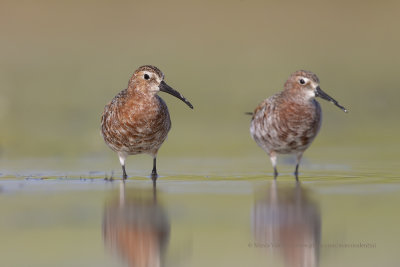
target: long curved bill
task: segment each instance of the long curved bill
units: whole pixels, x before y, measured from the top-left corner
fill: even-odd
[[[184,97],[177,91],[168,85],[163,81],[162,81],[159,86],[160,91],[165,92],[174,96],[181,100],[186,104],[192,109],[193,109],[193,105]]]
[[[348,111],[345,107],[341,106],[337,101],[327,94],[318,86],[316,89],[316,96],[321,97],[321,98],[331,102],[335,105],[341,109],[345,112],[347,113]]]

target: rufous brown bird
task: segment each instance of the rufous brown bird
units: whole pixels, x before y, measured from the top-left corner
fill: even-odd
[[[123,172],[123,179],[127,179],[127,174],[125,168],[125,161],[128,156],[145,153],[150,154],[153,158],[153,167],[151,175],[154,183],[158,177],[156,165],[156,160],[158,151],[165,140],[171,127],[171,122],[169,112],[166,104],[162,98],[156,94],[160,91],[168,93],[180,99],[192,109],[192,104],[187,100],[177,91],[165,83],[164,78],[164,74],[156,67],[150,65],[146,65],[138,68],[133,74],[128,83],[128,87],[115,96],[113,99],[105,108],[101,118],[101,132],[105,142],[110,148],[118,154]]]

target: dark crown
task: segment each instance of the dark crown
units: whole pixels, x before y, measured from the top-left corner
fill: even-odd
[[[134,72],[137,73],[141,71],[147,71],[156,73],[157,75],[163,79],[164,78],[164,74],[156,67],[151,65],[145,65],[140,67]]]

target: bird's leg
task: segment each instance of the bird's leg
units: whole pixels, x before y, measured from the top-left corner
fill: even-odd
[[[125,168],[125,161],[128,155],[127,154],[123,152],[119,152],[118,154],[121,166],[122,166],[123,174],[123,180],[126,180],[127,178],[127,176]]]
[[[298,180],[299,182],[298,176],[298,172],[299,166],[303,153],[304,152],[299,152],[298,154],[297,152],[296,159],[296,166],[294,174],[297,182]]]
[[[126,180],[127,178],[126,170],[125,169],[125,165],[122,165],[123,175],[123,180]]]
[[[298,172],[299,164],[296,164],[295,173],[294,173],[296,181],[299,181],[298,176]]]
[[[151,175],[151,177],[153,181],[153,183],[155,183],[158,177],[156,166],[156,156],[154,156],[153,161],[153,167]]]
[[[277,179],[278,173],[276,165],[277,165],[277,156],[275,152],[273,151],[269,153],[270,158],[272,165],[274,169],[274,179]]]

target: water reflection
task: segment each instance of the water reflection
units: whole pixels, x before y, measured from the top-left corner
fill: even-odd
[[[253,226],[254,242],[253,247],[261,249],[265,253],[278,254],[282,255],[285,266],[293,267],[308,266],[306,267],[318,266],[319,258],[319,249],[321,230],[321,217],[318,206],[310,200],[308,191],[299,183],[290,186],[273,181],[269,188],[256,192],[256,199],[253,212]]]
[[[119,196],[106,204],[103,219],[103,239],[106,247],[113,252],[117,254],[122,261],[130,266],[145,267],[162,266],[164,255],[169,242],[170,224],[165,210],[158,204],[157,197],[157,190],[154,184],[153,190],[129,190],[125,188],[125,183],[121,182]]]

